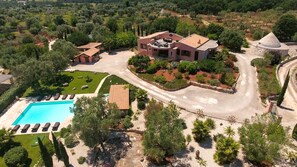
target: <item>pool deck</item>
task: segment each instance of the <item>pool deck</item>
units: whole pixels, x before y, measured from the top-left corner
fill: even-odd
[[[12,124],[26,108],[29,104],[33,102],[37,102],[37,98],[27,97],[29,98],[21,98],[13,103],[11,105],[6,112],[1,115],[0,120],[0,128],[6,128],[6,129],[15,127]],[[42,131],[42,129],[45,123],[40,125],[40,126],[37,132],[32,132],[32,128],[33,128],[35,124],[31,124],[30,127],[27,132],[23,133],[21,133],[21,129],[22,129],[24,125],[21,125],[21,126],[15,134],[17,135],[22,134],[29,134],[44,133],[48,133],[52,131],[52,128],[55,122],[51,122],[51,124],[47,131]],[[71,124],[72,118],[73,117],[68,117],[64,122],[60,122],[60,126],[59,127],[56,131],[60,131],[61,128],[66,127],[70,124]],[[97,96],[96,92],[91,94],[76,94],[73,100],[74,100],[75,103],[77,99],[84,96],[89,97],[95,97]],[[61,96],[58,100],[54,100],[53,96],[49,101],[43,100],[40,102],[59,101],[63,101]],[[70,100],[68,95],[68,98],[64,100]]]

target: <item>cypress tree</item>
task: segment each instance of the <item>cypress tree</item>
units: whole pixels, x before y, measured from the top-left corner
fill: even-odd
[[[59,161],[60,159],[61,161],[62,156],[61,158],[60,148],[59,150],[59,144],[56,138],[52,132],[51,131],[53,143],[56,155]]]
[[[286,92],[288,85],[290,77],[290,69],[289,72],[288,72],[283,86],[280,94],[277,101],[277,106],[280,106],[284,99],[284,96]]]
[[[53,163],[52,158],[47,149],[43,144],[40,138],[38,136],[37,140],[38,138],[38,142],[40,150],[40,151],[45,167],[53,167]]]
[[[65,166],[68,167],[70,166],[69,162],[69,158],[65,148],[61,141],[59,141],[59,148],[61,153],[62,159],[64,163]]]

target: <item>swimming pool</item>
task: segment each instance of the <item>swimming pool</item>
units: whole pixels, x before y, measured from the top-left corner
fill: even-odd
[[[28,124],[45,123],[50,122],[63,122],[68,117],[73,116],[73,113],[70,112],[70,110],[74,105],[74,101],[72,100],[66,100],[64,101],[43,102],[40,102],[30,103],[27,107],[19,116],[13,123],[12,125],[17,125],[17,124],[21,125]]]

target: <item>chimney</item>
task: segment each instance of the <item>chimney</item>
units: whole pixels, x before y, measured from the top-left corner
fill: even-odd
[[[198,44],[201,44],[201,40],[199,38]]]

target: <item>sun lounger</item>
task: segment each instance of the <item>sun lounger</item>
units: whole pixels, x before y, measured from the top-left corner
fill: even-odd
[[[60,122],[56,122],[53,127],[52,129],[53,131],[57,131],[60,125]]]
[[[54,98],[54,100],[58,100],[60,96],[60,95],[61,94],[57,93]]]
[[[70,99],[73,99],[75,96],[75,94],[71,94],[70,97]]]
[[[41,101],[43,98],[43,96],[39,96],[37,99],[37,101]]]
[[[27,124],[22,128],[21,133],[26,133],[30,126],[30,124]]]
[[[15,125],[11,131],[12,131],[12,133],[18,132],[17,131],[20,127],[20,125],[16,125],[16,127]]]
[[[68,94],[66,93],[65,93],[62,98],[62,100],[65,100],[67,98]]]
[[[42,131],[47,131],[50,125],[49,121],[48,123],[47,123],[43,126]]]
[[[36,123],[32,129],[32,132],[37,132],[40,126],[40,123],[37,123],[37,125]]]
[[[51,99],[52,95],[48,95],[47,97],[46,95],[46,100],[49,101]]]

